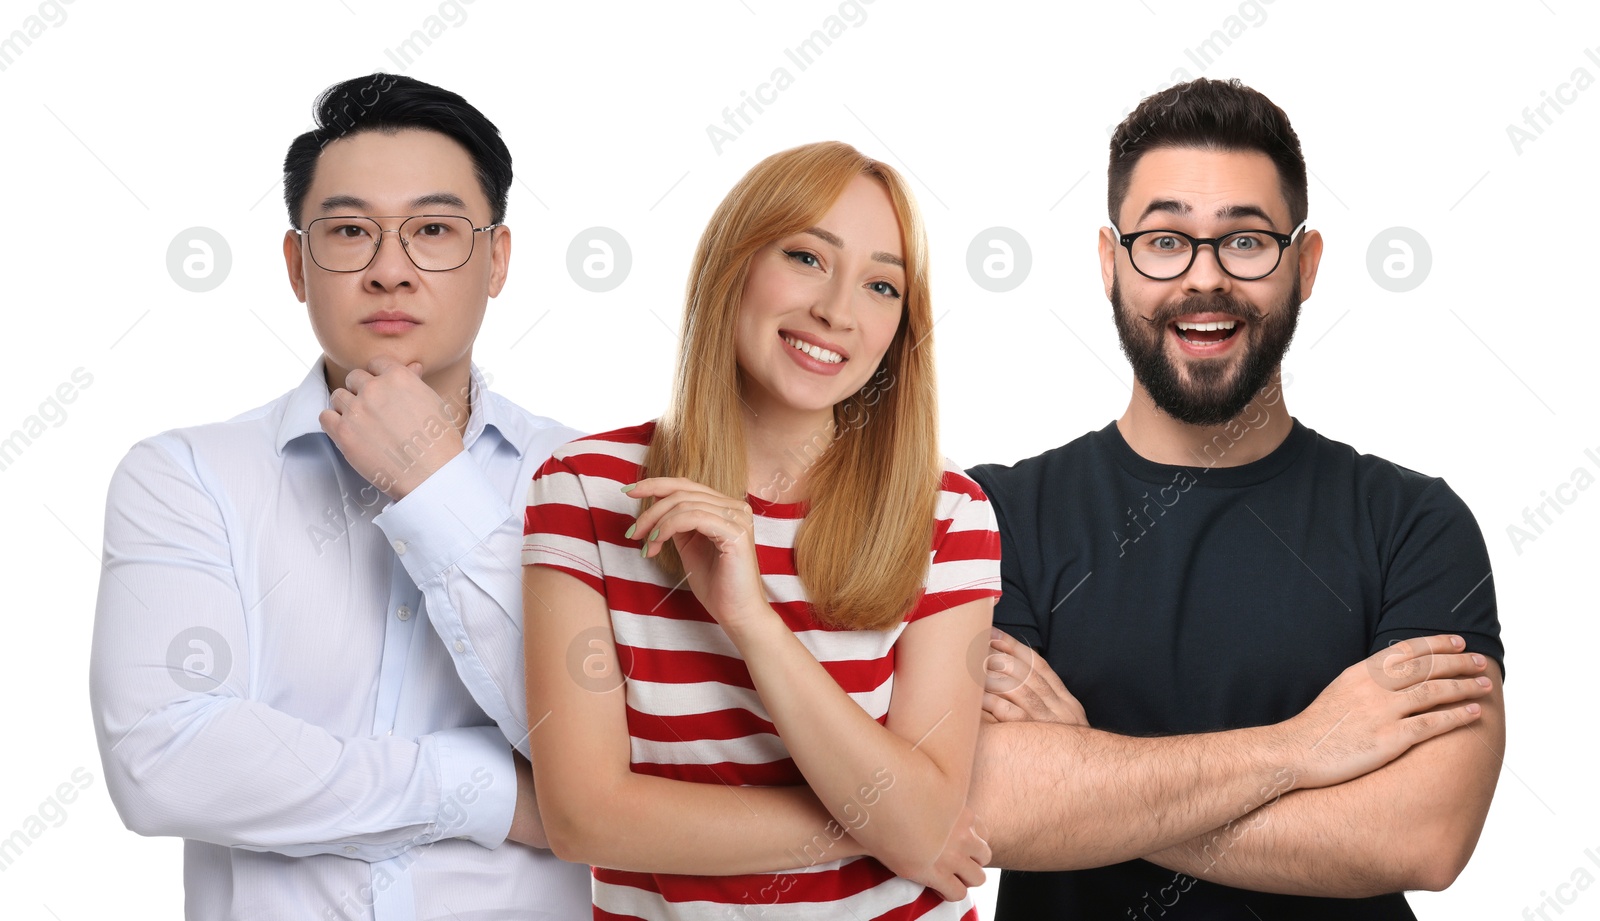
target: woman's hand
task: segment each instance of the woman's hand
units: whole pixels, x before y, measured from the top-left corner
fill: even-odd
[[[771,609],[762,585],[755,552],[751,506],[686,478],[654,477],[623,488],[633,498],[653,497],[656,501],[640,515],[625,536],[642,540],[642,552],[647,558],[656,555],[666,540],[672,540],[684,565],[687,583],[701,604],[730,633]]]

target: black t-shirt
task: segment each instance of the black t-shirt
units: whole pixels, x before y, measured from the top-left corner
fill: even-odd
[[[1277,723],[1300,712],[1345,668],[1395,641],[1439,633],[1460,633],[1468,648],[1504,663],[1489,560],[1481,532],[1467,507],[1442,480],[1422,475],[1321,436],[1296,421],[1287,439],[1271,454],[1246,466],[1209,466],[1232,446],[1224,434],[1189,467],[1155,464],[1132,451],[1114,424],[1013,466],[983,465],[968,471],[987,493],[1000,524],[1004,592],[995,609],[995,624],[1043,653],[1097,728],[1129,735],[1187,734]],[[1183,877],[1141,859],[1071,873],[1003,871],[996,920],[1165,918],[1174,921],[1194,919],[1414,919],[1401,893],[1362,900],[1304,898],[1252,892]]]

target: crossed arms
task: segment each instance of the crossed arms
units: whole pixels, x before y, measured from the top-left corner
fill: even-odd
[[[1045,662],[1024,645],[996,630],[985,704],[988,719],[980,735],[970,804],[987,826],[995,865],[1024,870],[1065,870],[1107,865],[1139,857],[1196,877],[1239,888],[1310,896],[1361,897],[1409,889],[1443,889],[1466,865],[1483,826],[1504,749],[1504,708],[1498,667],[1448,635],[1407,640],[1346,669],[1303,713],[1275,726],[1185,736],[1134,738],[1091,729],[1078,703]]]

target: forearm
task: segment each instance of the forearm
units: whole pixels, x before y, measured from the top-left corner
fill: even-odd
[[[487,848],[505,839],[516,791],[510,752],[493,729],[451,730],[417,738],[340,738],[255,701],[210,699],[179,701],[157,710],[126,731],[108,731],[101,744],[108,791],[128,827],[142,834],[179,836],[232,847],[301,856],[327,854],[374,861],[396,856],[415,846],[450,837],[469,837]]]
[[[808,787],[748,787],[683,781],[630,772],[606,784],[593,786],[578,800],[557,804],[543,791],[540,810],[552,849],[562,859],[628,871],[691,875],[730,875],[776,871],[828,862],[865,853],[846,827],[833,819]]]
[[[1382,769],[1333,787],[1295,792],[1243,818],[1146,857],[1154,863],[1203,879],[1246,889],[1304,895],[1354,898],[1412,889],[1440,890],[1450,885],[1465,866],[1480,835],[1497,779],[1504,742],[1504,718],[1496,674],[1497,695],[1484,702],[1484,719],[1417,746]]]
[[[904,735],[878,723],[848,695],[776,614],[732,636],[740,649],[762,701],[796,765],[833,819],[849,829],[862,846],[900,875],[916,875],[938,854],[964,801],[968,784],[970,754],[955,769],[938,764],[926,743],[933,733],[964,735],[970,740],[978,719],[978,688],[973,682],[965,708],[947,709],[924,726],[903,727]]]
[[[1192,838],[1255,809],[1294,785],[1295,771],[1271,727],[1158,738],[1127,737],[1079,726],[1037,722],[986,723],[980,731],[969,803],[988,828],[994,867],[1037,871],[1078,869],[1122,862]]]
[[[469,693],[516,749],[526,756],[528,745],[523,653],[520,553],[522,522],[468,453],[461,453],[373,520],[391,542],[407,549],[397,557],[425,596],[428,621],[441,639]]]

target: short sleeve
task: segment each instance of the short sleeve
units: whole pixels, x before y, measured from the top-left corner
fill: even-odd
[[[1402,640],[1442,633],[1462,635],[1468,650],[1494,658],[1504,671],[1504,659],[1491,566],[1482,533],[1468,506],[1441,480],[1434,480],[1421,494],[1412,510],[1403,518],[1393,538],[1383,583],[1382,609],[1370,652],[1375,652]]]
[[[546,565],[574,576],[605,596],[604,575],[592,509],[581,476],[563,459],[553,456],[538,469],[530,486],[528,504],[524,515],[523,565]]]
[[[912,621],[974,600],[1000,597],[1000,541],[993,510],[979,485],[957,471],[947,469],[943,474],[930,565],[923,595],[906,622]]]
[[[1025,557],[1037,544],[1037,534],[1032,540],[1024,541],[1019,537],[1017,520],[1025,510],[1017,506],[1014,497],[1003,487],[1015,484],[1016,470],[990,464],[972,468],[967,472],[985,493],[994,516],[1002,547],[1001,574],[1003,591],[994,609],[994,625],[1037,650],[1045,649],[1045,632],[1037,618],[1027,591],[1030,580],[1024,572]]]

